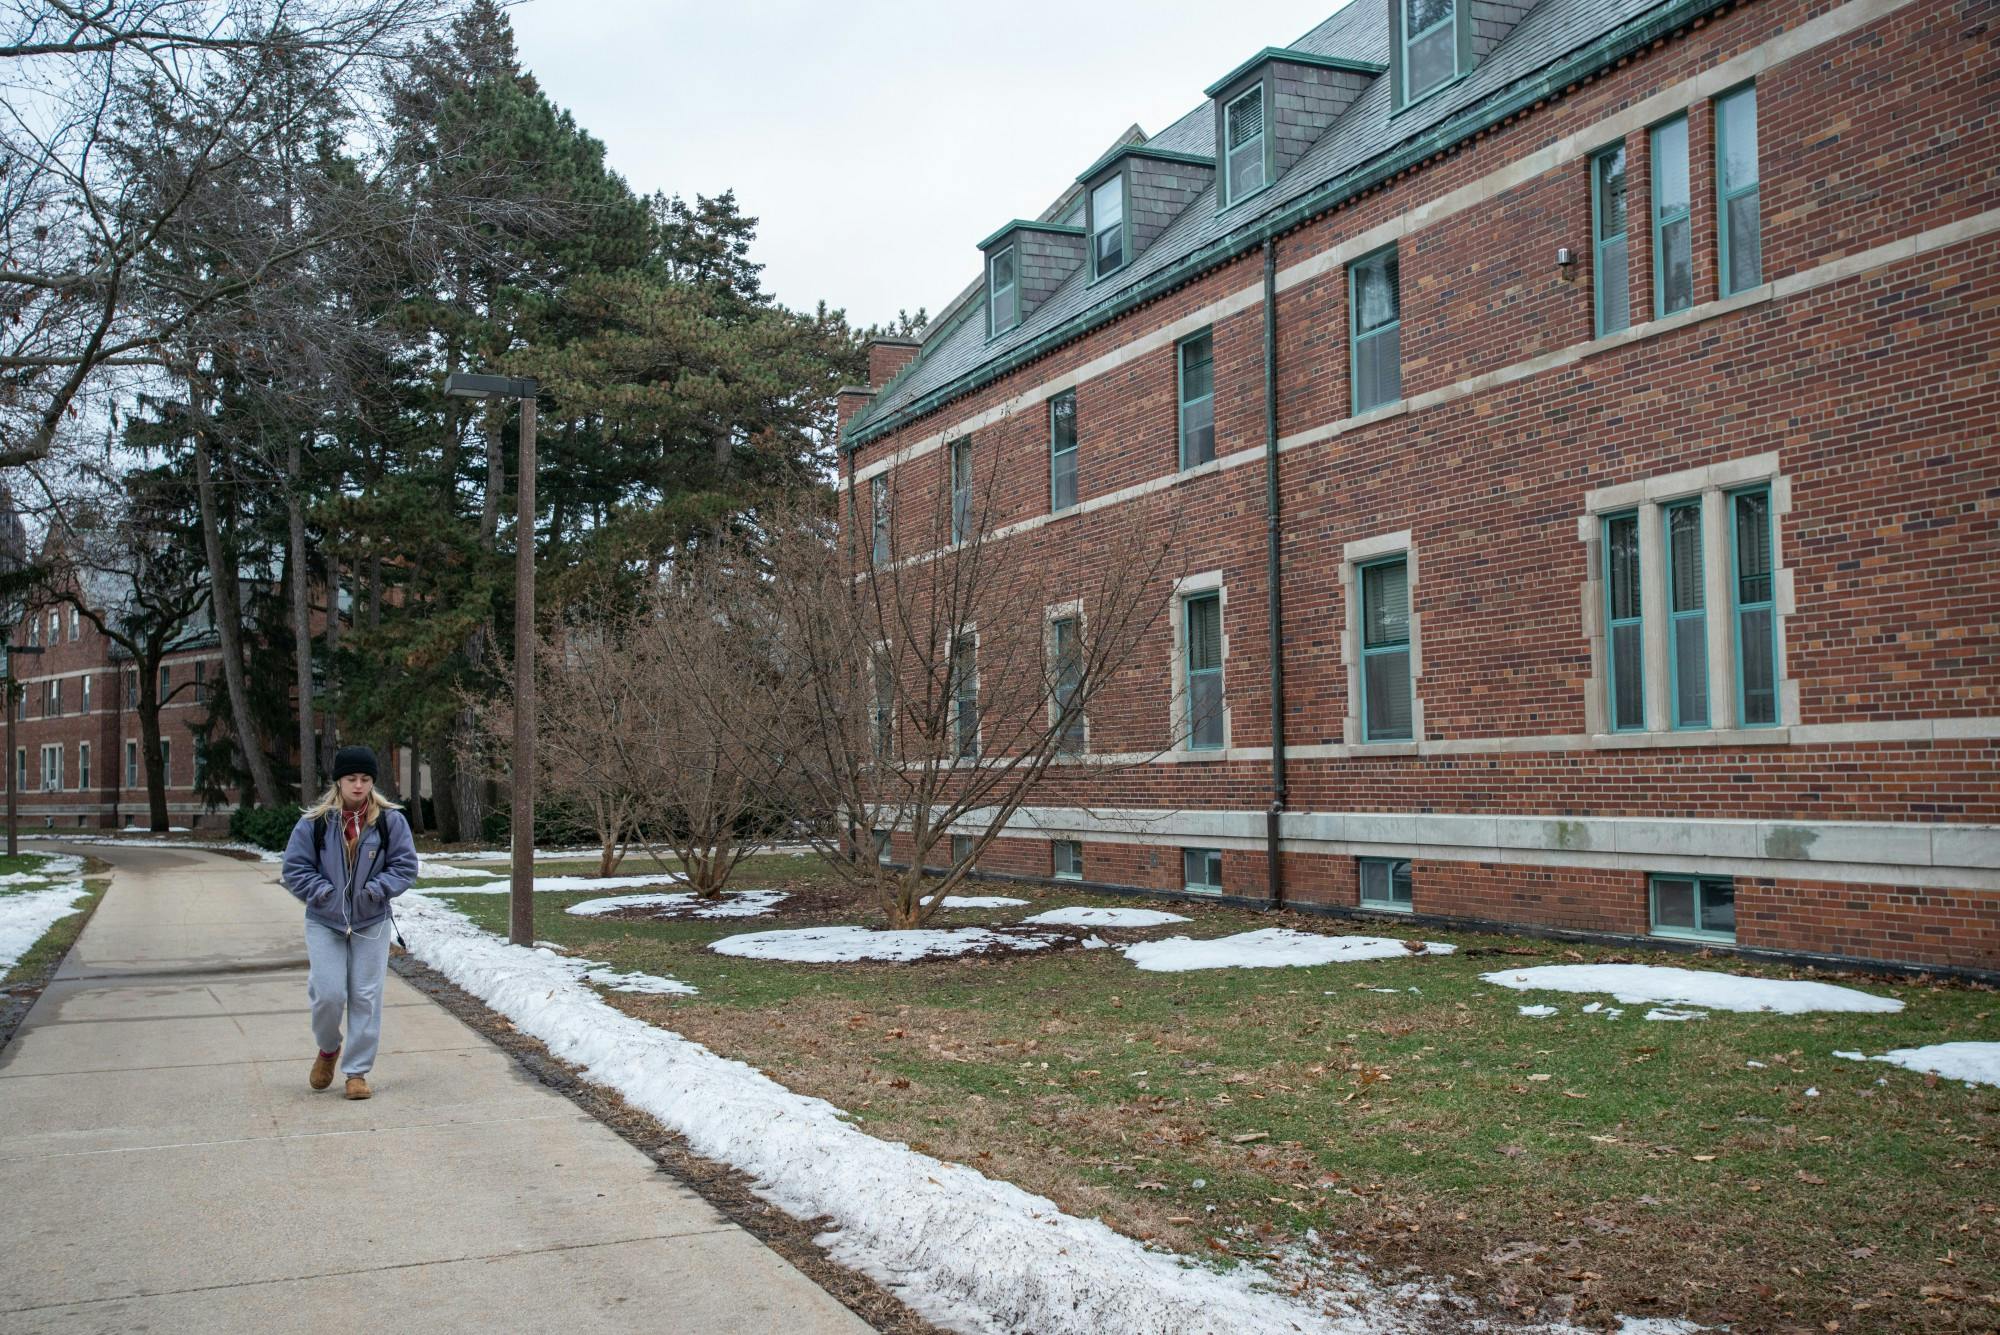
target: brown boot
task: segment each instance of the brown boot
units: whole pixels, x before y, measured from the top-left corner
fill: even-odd
[[[326,1089],[331,1085],[338,1053],[337,1049],[334,1053],[318,1053],[311,1069],[309,1080],[310,1088],[316,1091]]]
[[[350,1100],[365,1100],[371,1097],[371,1092],[364,1076],[358,1075],[348,1075],[345,1086],[345,1097]]]

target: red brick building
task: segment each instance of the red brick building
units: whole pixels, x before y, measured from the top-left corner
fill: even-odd
[[[2000,972],[2000,93],[2000,30],[1987,6],[1943,1],[1356,0],[1310,33],[1228,71],[1186,118],[1089,166],[1040,219],[1012,222],[982,243],[985,276],[910,345],[878,346],[869,384],[843,395],[845,473],[865,535],[881,520],[896,562],[926,559],[897,541],[898,517],[973,479],[998,501],[985,532],[1015,559],[1079,572],[1139,506],[1180,527],[1188,552],[1151,668],[1091,711],[1089,750],[1133,765],[1060,764],[984,863],[991,870],[1147,890],[1975,971]]]

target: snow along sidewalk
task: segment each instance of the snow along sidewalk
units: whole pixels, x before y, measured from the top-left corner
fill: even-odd
[[[1374,1335],[1406,1328],[1403,1315],[1381,1299],[1326,1315],[1275,1292],[1248,1266],[1222,1274],[1149,1249],[1097,1222],[1066,1215],[1048,1200],[974,1170],[869,1136],[830,1103],[792,1092],[746,1065],[611,1008],[551,954],[510,946],[432,898],[414,892],[404,898],[403,928],[414,953],[584,1072],[687,1139],[694,1152],[751,1174],[761,1195],[797,1218],[832,1220],[820,1240],[834,1260],[876,1278],[928,1319],[961,1331],[1093,1335],[1120,1332],[1177,1335],[1226,1330],[1241,1335]]]

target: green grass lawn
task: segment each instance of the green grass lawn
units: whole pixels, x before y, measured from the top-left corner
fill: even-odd
[[[620,969],[666,974],[699,987],[698,997],[607,996],[615,1006],[759,1066],[793,1089],[832,1100],[870,1130],[1011,1180],[1131,1234],[1198,1255],[1258,1256],[1314,1234],[1322,1252],[1358,1253],[1391,1278],[1410,1267],[1497,1307],[1593,1319],[1611,1312],[1681,1314],[1749,1329],[1989,1330],[2000,1322],[2000,1093],[1830,1055],[2000,1036],[2000,993],[1975,987],[1875,978],[1841,980],[1906,1002],[1901,1015],[1744,1015],[1718,1011],[1691,1023],[1646,1022],[1641,1004],[1614,1020],[1580,1012],[1594,997],[1519,992],[1481,982],[1480,973],[1535,964],[1626,959],[1767,976],[1804,976],[1729,958],[1623,956],[1614,950],[1425,930],[1460,953],[1308,968],[1142,973],[1113,949],[892,965],[798,965],[718,956],[705,948],[724,935],[871,917],[838,899],[832,875],[814,860],[780,855],[746,862],[733,885],[793,889],[796,902],[758,920],[638,921],[570,917],[559,910],[593,894],[537,895],[537,935]],[[1206,938],[1266,926],[1418,936],[1404,924],[1369,927],[1211,906],[1170,906],[1194,919],[1183,926],[1098,933],[1115,943],[1183,934]],[[987,882],[965,890],[1031,899],[1028,909],[945,912],[932,925],[988,925],[1099,897]],[[461,895],[430,887],[490,930],[505,930],[506,897]],[[1552,1019],[1520,1016],[1530,1002],[1559,1007]]]
[[[0,986],[12,987],[30,983],[38,985],[51,975],[80,934],[90,914],[108,886],[109,878],[102,863],[86,860],[83,881],[85,895],[77,901],[73,911],[55,922],[0,978]],[[0,875],[41,870],[54,855],[22,854],[12,857],[0,855]],[[0,887],[0,896],[38,891],[52,887],[57,882],[47,879]]]

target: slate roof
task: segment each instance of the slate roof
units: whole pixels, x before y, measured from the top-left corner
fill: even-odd
[[[1391,117],[1389,75],[1376,76],[1356,101],[1299,162],[1258,195],[1218,217],[1214,186],[1195,199],[1150,247],[1119,273],[1093,284],[1081,269],[1007,334],[987,339],[982,300],[954,300],[924,337],[919,357],[848,424],[843,438],[850,445],[894,427],[897,416],[929,396],[968,392],[995,373],[1008,356],[1068,324],[1089,325],[1092,312],[1109,314],[1119,300],[1207,249],[1217,263],[1227,257],[1229,237],[1246,234],[1307,196],[1436,131],[1449,133],[1455,120],[1475,123],[1480,107],[1518,85],[1533,82],[1561,61],[1612,40],[1653,13],[1706,10],[1685,0],[1539,0],[1501,44],[1461,80]],[[1387,0],[1353,0],[1289,47],[1301,51],[1383,65],[1390,60]],[[1146,142],[1148,147],[1214,155],[1214,104],[1206,100]],[[1065,180],[1089,164],[1052,164],[1053,171]]]

